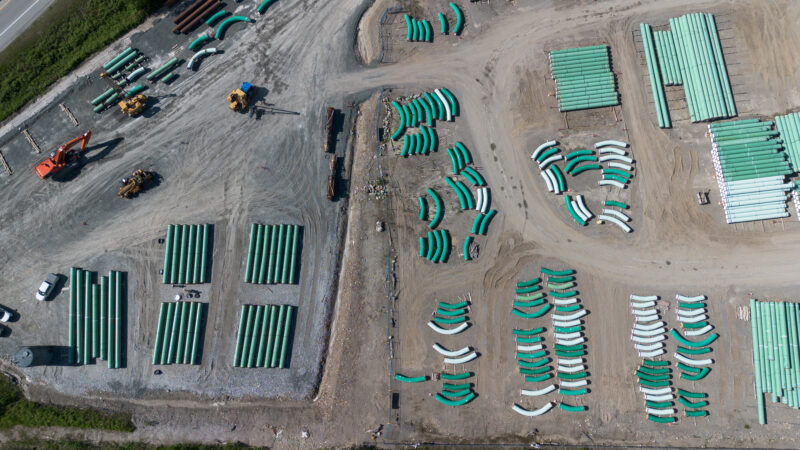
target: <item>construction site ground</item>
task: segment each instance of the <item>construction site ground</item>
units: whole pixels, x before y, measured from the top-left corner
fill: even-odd
[[[796,411],[768,403],[768,426],[756,421],[749,323],[736,318],[736,307],[747,304],[751,294],[760,299],[793,299],[796,249],[800,241],[797,217],[732,226],[724,223],[704,125],[688,122],[680,89],[668,90],[675,129],[658,129],[638,29],[642,21],[658,26],[684,13],[709,12],[716,16],[740,116],[774,117],[798,106],[798,13],[785,2],[606,1],[462,3],[467,23],[461,37],[435,35],[434,44],[408,43],[402,14],[387,14],[382,29],[378,22],[394,1],[343,0],[335,2],[277,1],[263,17],[255,13],[253,1],[235,5],[236,13],[254,17],[255,23],[234,25],[217,45],[225,53],[203,59],[194,73],[181,68],[177,81],[146,90],[152,102],[141,118],[130,120],[114,109],[95,116],[86,103],[105,89],[95,69],[132,42],[159,65],[174,54],[188,60],[190,37],[169,34],[175,12],[161,14],[86,64],[0,130],[0,151],[13,172],[0,171],[0,280],[4,304],[20,314],[0,343],[6,370],[20,376],[31,399],[132,412],[138,430],[130,434],[45,430],[41,436],[169,443],[242,441],[253,445],[319,447],[375,442],[527,443],[640,446],[798,447]],[[515,283],[535,276],[541,266],[576,269],[580,298],[589,313],[585,320],[591,392],[581,402],[590,408],[581,414],[554,411],[532,420],[510,410],[514,401],[532,409],[541,405],[522,400],[511,329],[526,324],[510,315]],[[629,339],[632,320],[627,297],[634,293],[672,299],[676,293],[708,295],[709,317],[718,334],[711,375],[694,386],[676,378],[673,385],[709,393],[710,417],[666,426],[648,422],[633,373],[639,361]],[[35,302],[33,292],[48,272],[67,273],[70,266],[128,272],[126,368],[112,371],[100,365],[13,369],[8,358],[20,345],[67,345],[67,290],[45,303]],[[171,223],[213,223],[212,284],[199,287],[210,306],[200,366],[151,366],[158,304],[182,290],[160,283],[163,245],[157,243]],[[573,194],[583,193],[594,211],[606,197],[629,202],[634,232],[627,235],[612,225],[576,226],[561,198],[549,194],[529,153],[550,138],[570,148],[586,147],[603,138],[629,141],[637,170],[629,188],[613,196],[593,185],[588,174],[566,180]],[[610,45],[622,103],[617,107],[560,115],[548,79],[547,50],[605,43]],[[438,122],[439,152],[402,159],[390,144],[376,150],[376,124],[383,124],[393,99],[446,86],[459,100],[461,111],[453,123]],[[240,304],[286,302],[300,306],[289,371],[231,368]],[[249,228],[251,222],[303,224],[304,236],[299,286],[253,286],[242,283]],[[492,191],[492,207],[498,211],[474,261],[463,261],[459,250],[475,213],[459,213],[454,193],[442,181],[451,171],[445,149],[458,140],[466,144]],[[441,359],[430,347],[436,341],[448,348],[472,345],[481,356],[464,368],[474,372],[477,398],[468,405],[449,409],[432,398],[440,383],[404,384],[389,381],[392,373],[433,374],[442,370]],[[417,240],[428,228],[417,216],[417,197],[432,186],[444,195],[444,225],[455,239],[448,263],[435,266],[417,255]],[[69,182],[38,180],[31,167],[48,152],[87,129],[94,133],[87,161]],[[332,204],[325,200],[328,160],[321,151],[326,106],[342,111],[335,152],[342,158],[342,195]],[[444,340],[425,325],[437,301],[471,298],[470,330]],[[228,111],[224,97],[244,80],[260,87],[263,100],[281,111],[255,119]],[[137,166],[157,171],[163,180],[131,201],[116,198],[117,181]],[[449,8],[444,0],[403,4],[413,15],[432,19]],[[24,125],[44,153],[37,154],[17,128]],[[385,177],[387,197],[374,193],[379,172]],[[64,102],[80,122],[76,128],[57,105]],[[710,205],[697,205],[696,192],[710,190]],[[664,309],[664,321],[677,327],[673,310]],[[399,409],[392,409],[392,391],[399,394]]]

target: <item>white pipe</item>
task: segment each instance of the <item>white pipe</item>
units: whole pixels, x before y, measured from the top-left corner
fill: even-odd
[[[481,211],[481,207],[483,202],[483,194],[481,189],[477,189],[477,200],[475,210],[477,211]]]
[[[539,162],[539,166],[541,170],[545,170],[550,164],[554,162],[562,159],[562,155],[560,154],[556,154],[549,157],[540,163]]]
[[[646,325],[644,324],[640,324],[638,323],[634,324],[634,329],[639,330],[650,331],[656,329],[665,325],[665,322],[661,321],[655,323]]]
[[[637,351],[652,351],[656,350],[661,349],[665,346],[663,342],[656,342],[658,343],[648,344],[635,344],[634,346]]]
[[[663,334],[658,336],[649,337],[631,336],[631,340],[635,342],[635,343],[648,344],[664,341],[666,338]]]
[[[665,408],[661,409],[657,408],[646,408],[646,412],[649,414],[660,416],[670,415],[675,413],[677,411],[673,408]]]
[[[680,294],[676,294],[676,299],[677,299],[684,302],[697,302],[702,301],[706,299],[706,295],[700,295],[692,297],[690,297],[684,296]]]
[[[658,314],[652,314],[654,315],[646,316],[635,316],[635,321],[640,322],[651,322],[659,320],[659,318]]]
[[[601,214],[602,215],[597,215],[598,219],[606,220],[613,223],[617,225],[624,231],[629,234],[632,230],[628,225],[616,218],[608,215]],[[605,181],[615,181],[613,180],[602,180]]]
[[[534,351],[538,351],[542,349],[543,348],[541,344],[537,344],[533,345],[517,345],[516,347],[517,351],[527,352]]]
[[[619,211],[605,208],[603,210],[604,215],[605,214],[609,214],[618,218],[623,221],[627,222],[631,221],[631,218],[623,213]]]
[[[648,301],[650,302],[631,302],[630,306],[633,308],[638,309],[650,308],[655,306],[657,302],[653,301]]]
[[[549,172],[547,171],[540,171],[540,174],[545,181],[547,185],[548,189],[548,191],[553,192],[554,192],[553,184],[552,183],[549,177]]]
[[[621,189],[625,189],[625,185],[615,180],[607,179],[603,179],[598,182],[598,185],[603,186],[609,185],[617,187]]]
[[[556,194],[560,194],[561,192],[558,182],[555,177],[555,176],[552,172],[548,170],[549,171],[544,171],[547,175],[551,182],[553,186],[554,190],[553,192]]]
[[[468,326],[467,322],[462,323],[457,327],[453,329],[444,329],[440,327],[430,320],[428,323],[429,327],[439,334],[446,335],[454,335],[459,333],[465,330]]]
[[[556,340],[556,343],[562,345],[568,346],[581,344],[585,342],[586,340],[583,336],[578,338],[567,340]]]
[[[538,147],[536,149],[533,153],[531,157],[531,159],[536,159],[536,157],[538,157],[541,152],[547,148],[554,146],[558,144],[558,141],[554,140],[553,140],[546,142]]]
[[[684,323],[696,323],[707,320],[707,316],[705,315],[699,315],[701,316],[689,317],[678,316],[678,320]]]
[[[568,327],[577,326],[581,325],[581,323],[579,319],[574,319],[576,320],[565,321],[561,321],[553,320],[553,324],[554,326],[567,328]]]
[[[647,296],[643,296],[632,294],[628,297],[632,300],[643,301],[653,301],[658,300],[658,296],[654,295]]]
[[[556,339],[574,339],[582,336],[580,332],[564,333],[560,333],[556,332],[555,335]]]
[[[666,350],[662,348],[663,349],[660,349],[648,352],[639,352],[639,356],[643,358],[653,358],[662,355],[666,353]]]
[[[698,360],[688,358],[676,352],[674,355],[676,359],[677,359],[685,364],[695,366],[702,366],[709,365],[713,364],[713,360],[711,358]]]
[[[577,203],[579,207],[587,218],[588,219],[584,219],[587,220],[593,216],[593,215],[589,209],[585,206],[583,195],[577,195]]]
[[[560,383],[562,387],[572,388],[586,386],[589,382],[585,379],[580,379],[582,380],[574,381],[563,381]]]
[[[622,161],[626,163],[631,164],[633,160],[630,157],[617,155],[613,154],[607,154],[609,155],[604,155],[599,157],[598,160],[599,162],[614,161]]]
[[[632,335],[645,337],[650,337],[665,333],[666,329],[662,327],[652,330],[644,330],[634,329],[632,333]]]
[[[576,297],[571,297],[573,298],[568,298],[564,299],[560,298],[556,298],[554,299],[554,303],[559,306],[562,306],[574,304],[578,302],[578,298]]]
[[[444,361],[445,364],[462,364],[474,360],[478,355],[474,351],[460,358],[445,358]]]
[[[637,316],[645,316],[653,314],[657,314],[657,310],[653,308],[654,309],[649,309],[645,310],[633,309],[631,313]]]
[[[582,365],[571,366],[567,367],[558,365],[557,370],[558,372],[567,373],[575,373],[580,372],[585,370],[585,366],[581,364]]]
[[[546,404],[542,407],[534,411],[527,410],[521,407],[515,403],[512,405],[512,409],[516,412],[524,416],[533,417],[541,415],[551,410],[554,406],[555,402],[551,402]]]
[[[483,191],[483,197],[484,201],[483,205],[480,210],[482,214],[486,214],[487,210],[489,209],[491,202],[491,196],[490,191],[488,187],[484,187],[480,189]]]
[[[447,100],[440,91],[439,89],[435,89],[434,91],[437,96],[444,105],[446,114],[446,121],[451,121],[451,114],[449,104]]]
[[[619,148],[608,146],[606,147],[602,147],[598,149],[599,153],[602,154],[606,154],[611,153],[623,156],[627,155],[627,152]]]
[[[565,322],[581,318],[587,314],[586,310],[582,309],[582,310],[576,312],[572,314],[564,316],[560,315],[552,314],[551,317],[553,321]]]
[[[571,204],[572,208],[580,218],[584,221],[588,221],[589,217],[585,216],[582,211],[579,207],[576,200],[572,200],[570,204]]]
[[[706,312],[706,308],[699,308],[695,309],[689,310],[680,309],[676,309],[676,314],[679,316],[684,316],[691,317],[700,315],[705,313]]]
[[[673,390],[669,387],[658,388],[658,389],[653,388],[649,388],[640,386],[640,392],[641,392],[647,395],[660,395],[671,394]]]
[[[632,166],[623,163],[615,162],[610,162],[608,165],[613,168],[624,169],[622,170],[632,171]]]
[[[594,144],[595,148],[598,148],[611,145],[611,146],[615,146],[624,148],[628,148],[628,144],[624,142],[615,140],[608,140],[604,141],[598,142]]]
[[[711,325],[707,325],[699,329],[692,329],[684,331],[683,335],[690,336],[700,336],[712,330],[713,328]]]
[[[463,348],[459,350],[450,351],[436,343],[434,343],[432,348],[442,355],[446,357],[458,357],[463,355],[470,351],[470,347],[468,346]]]
[[[646,395],[648,394],[644,395],[645,400],[657,402],[669,401],[674,399],[675,398],[674,394],[656,395]]]
[[[571,359],[558,358],[557,360],[558,366],[563,365],[568,366],[572,365],[581,364],[583,363],[583,358],[569,358]]]
[[[520,390],[520,394],[526,396],[538,396],[548,394],[556,389],[555,385],[552,384],[544,388],[537,390],[523,390],[525,389]]]

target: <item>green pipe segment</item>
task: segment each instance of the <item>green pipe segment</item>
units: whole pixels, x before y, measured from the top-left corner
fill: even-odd
[[[455,380],[461,380],[469,378],[472,376],[472,372],[462,372],[464,373],[457,374],[441,373],[441,378],[444,380],[454,381]]]
[[[83,305],[83,324],[81,324],[83,331],[83,345],[81,353],[84,365],[89,364],[91,353],[91,340],[92,336],[91,327],[91,284],[90,280],[91,276],[88,272],[84,271],[83,274],[83,278],[84,284],[82,293],[83,297],[82,301]]]
[[[536,336],[534,337],[517,337],[516,340],[517,343],[525,344],[536,343],[542,342],[542,337],[540,336]]]
[[[233,16],[223,21],[216,30],[215,39],[222,40],[224,37],[225,32],[230,25],[237,22],[245,22],[249,23],[249,19],[244,16]]]
[[[161,303],[159,311],[158,325],[157,330],[152,361],[152,365],[157,365],[160,361],[161,347],[163,343],[164,335],[165,324],[167,316],[166,312],[167,310],[167,303]]]
[[[669,361],[663,360],[653,360],[645,359],[641,361],[644,366],[653,367],[662,367],[669,366]]]
[[[556,308],[556,312],[574,312],[580,309],[581,309],[581,305],[577,304],[573,304],[575,305],[565,306],[557,306]]]
[[[575,326],[569,327],[560,327],[554,326],[554,331],[557,333],[570,333],[579,332],[583,330],[583,327],[579,325]]]
[[[446,35],[448,30],[447,23],[447,21],[443,13],[438,13],[438,18],[440,22],[441,28],[441,34]]]
[[[445,397],[438,393],[436,394],[435,398],[440,402],[446,405],[451,406],[458,406],[463,405],[468,403],[475,398],[475,394],[471,392],[469,394],[461,399],[457,400],[452,400]]]
[[[678,390],[678,394],[684,397],[689,398],[706,398],[708,394],[702,393],[697,393],[684,390],[679,388]]]
[[[258,347],[258,352],[255,364],[258,367],[265,367],[266,356],[269,333],[269,328],[270,308],[268,304],[263,307],[264,311],[260,326],[260,337]]]
[[[587,377],[587,372],[567,373],[558,372],[557,375],[559,379],[568,380],[578,380]]]
[[[553,368],[550,366],[543,366],[535,369],[519,368],[520,374],[527,375],[540,375],[544,373],[550,372]]]
[[[686,355],[699,355],[709,353],[713,350],[709,347],[699,348],[689,348],[681,346],[677,346],[677,352]]]
[[[100,277],[100,328],[99,332],[100,346],[100,353],[99,357],[104,360],[108,360],[108,344],[109,308],[108,283],[108,277]]]
[[[709,405],[709,402],[705,400],[695,401],[697,402],[692,402],[681,396],[679,396],[678,401],[683,405],[688,408],[692,408],[695,409],[705,407]]]
[[[576,157],[583,156],[589,156],[594,154],[593,150],[586,149],[584,150],[577,150],[567,154],[565,157],[568,161]]]
[[[202,35],[192,42],[188,47],[189,50],[196,50],[200,47],[206,42],[213,39],[211,36],[207,35]]]
[[[689,381],[698,381],[704,378],[710,371],[711,370],[707,367],[703,367],[700,372],[694,375],[687,375],[686,373],[682,372],[680,376],[681,376],[682,379],[685,379]]]
[[[185,346],[185,340],[187,332],[187,325],[189,310],[188,303],[182,303],[179,304],[180,316],[178,334],[177,345],[175,353],[175,361],[179,363],[183,361]]]
[[[276,339],[274,343],[273,351],[272,355],[272,359],[270,363],[270,367],[278,367],[279,363],[281,343],[281,338],[283,334],[283,329],[285,325],[285,321],[287,313],[287,305],[280,305],[278,312],[278,320],[277,322],[278,328],[276,331]]]
[[[539,292],[529,295],[521,295],[517,294],[515,299],[523,301],[537,300],[541,298],[545,295],[543,292]]]
[[[528,287],[538,284],[541,282],[540,278],[534,278],[527,281],[517,282],[516,284],[517,288],[521,288]]]
[[[677,421],[678,420],[674,417],[670,416],[669,417],[665,416],[657,416],[650,414],[647,415],[648,420],[649,420],[656,423],[673,423]]]
[[[467,310],[468,309],[464,308],[453,310],[449,310],[438,308],[435,312],[435,313],[440,315],[450,317],[459,316],[467,314]]]
[[[260,255],[260,264],[253,267],[253,273],[250,282],[262,284],[266,282],[267,271],[269,268],[268,260],[271,253],[269,245],[272,239],[272,237],[275,231],[275,227],[271,225],[264,225],[263,240],[262,238],[261,248],[257,247],[253,250]]]
[[[563,290],[570,289],[576,287],[576,283],[575,282],[553,283],[548,282],[547,284],[547,288],[549,289],[558,290]]]
[[[497,211],[493,209],[492,209],[485,215],[484,215],[480,224],[478,232],[482,235],[486,235],[486,229],[493,218],[497,213]]]
[[[669,408],[673,406],[673,402],[669,401],[658,402],[647,400],[646,403],[646,407],[649,408],[659,408],[657,409]]]
[[[269,7],[275,0],[265,0],[258,6],[257,10],[259,14],[264,14]]]
[[[573,291],[563,292],[557,292],[551,291],[549,292],[551,296],[559,298],[566,298],[573,297],[578,295],[577,291],[571,290]]]
[[[249,313],[250,307],[249,305],[244,305],[240,311],[240,318],[238,330],[234,357],[234,361],[233,363],[234,367],[241,367],[241,359],[244,336],[245,336],[244,330],[247,321],[247,317]]]
[[[473,240],[472,236],[466,236],[465,241],[463,246],[463,250],[464,260],[470,260],[471,258],[470,254],[469,253],[469,249],[470,245]]]
[[[563,192],[566,190],[566,184],[564,176],[559,167],[555,165],[551,165],[548,170],[550,170],[555,177],[559,186],[559,190]]]
[[[563,277],[548,277],[548,282],[555,283],[564,283],[568,282],[575,281],[575,277],[573,276],[565,276]]]
[[[559,403],[559,408],[565,411],[570,412],[579,412],[586,411],[588,407],[584,406],[574,406],[563,403]]]
[[[559,151],[558,147],[553,147],[541,153],[536,159],[537,162],[541,162]]]
[[[150,81],[156,80],[166,73],[168,71],[172,69],[178,62],[178,58],[172,58],[160,67],[154,71],[147,75],[146,79]]]
[[[677,366],[679,369],[685,372],[693,374],[697,374],[700,373],[701,368],[696,368],[682,363],[678,363]]]
[[[681,345],[689,347],[696,348],[704,347],[709,345],[716,340],[718,336],[716,333],[712,333],[706,338],[699,342],[695,342],[685,339],[677,330],[673,329],[669,332]]]
[[[535,307],[541,305],[545,303],[545,299],[540,299],[538,300],[526,302],[516,301],[513,302],[513,306],[519,308],[526,308]]]
[[[541,270],[542,273],[547,275],[558,276],[564,276],[571,275],[575,273],[574,271],[570,269],[559,271],[552,270],[544,267],[542,267]]]
[[[91,287],[91,302],[92,306],[91,327],[92,332],[91,347],[91,356],[95,358],[99,357],[99,320],[100,316],[99,305],[99,285],[93,284]]]
[[[194,325],[194,329],[192,333],[192,338],[193,340],[192,345],[191,358],[190,363],[193,365],[198,364],[198,354],[200,342],[201,328],[203,318],[203,314],[204,304],[197,302],[197,311],[195,315]]]
[[[229,13],[223,10],[221,10],[214,14],[210,17],[207,19],[205,23],[209,26],[214,26],[218,20],[219,20],[223,17],[231,13]]]
[[[639,384],[640,384],[645,387],[652,388],[659,388],[671,386],[669,381],[652,381],[643,379],[639,379]]]
[[[543,358],[533,362],[522,360],[518,360],[518,364],[520,367],[532,369],[538,367],[539,367],[550,362],[549,358]]]
[[[104,64],[103,65],[103,69],[108,69],[118,63],[118,62],[132,53],[136,53],[130,46],[116,56],[111,60]]]
[[[164,338],[160,352],[160,357],[159,364],[163,365],[168,363],[168,353],[170,345],[169,341],[170,341],[172,333],[172,328],[174,323],[175,309],[176,303],[167,303],[167,314],[165,323],[164,334]]]
[[[535,335],[540,334],[545,331],[545,328],[541,327],[529,330],[525,330],[513,329],[512,332],[514,335],[521,336],[531,336]]]
[[[652,367],[644,365],[641,365],[638,370],[644,373],[652,375],[661,375],[670,373],[670,369],[666,366],[658,367]]]
[[[191,355],[192,349],[191,345],[193,340],[193,324],[195,323],[197,311],[197,302],[192,302],[188,304],[188,311],[187,318],[188,324],[185,331],[186,335],[183,341],[182,359],[177,361],[178,363],[189,364],[191,360]]]
[[[584,349],[584,345],[582,344],[568,345],[559,344],[555,344],[554,349],[556,350],[572,352],[575,351],[579,351]]]
[[[551,373],[546,373],[541,375],[535,376],[525,376],[525,382],[541,382],[552,378],[553,377]]]
[[[584,388],[578,389],[570,389],[560,388],[559,390],[559,394],[564,395],[571,396],[575,396],[584,395],[588,393],[588,389]]]
[[[471,387],[471,383],[454,384],[446,383],[447,382],[443,383],[443,390],[455,391],[459,391],[465,389],[467,389]]]
[[[456,23],[453,29],[453,34],[460,35],[463,28],[464,19],[463,14],[458,6],[454,3],[450,1],[449,5],[451,9],[455,12],[456,16]]]
[[[708,416],[708,411],[704,410],[695,411],[691,411],[687,410],[685,413],[687,417],[701,417]]]

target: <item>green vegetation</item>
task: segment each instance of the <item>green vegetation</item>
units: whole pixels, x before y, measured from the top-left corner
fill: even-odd
[[[132,431],[136,428],[131,421],[129,415],[123,414],[108,414],[96,410],[44,405],[26,400],[18,389],[7,376],[0,375],[0,429],[8,429],[16,425],[31,427],[53,426],[66,427],[101,429],[120,431]]]
[[[249,447],[242,444],[228,444],[217,446],[212,446],[189,444],[184,444],[160,446],[154,446],[149,444],[139,443],[133,443],[117,444],[111,443],[93,444],[85,442],[68,440],[52,441],[46,441],[35,439],[28,439],[24,440],[7,443],[7,448],[39,450],[92,450],[96,449],[111,450],[191,450],[221,449],[223,450],[232,449],[244,449],[261,448],[259,447]]]
[[[76,67],[86,58],[109,44],[126,32],[140,24],[147,16],[163,4],[163,0],[60,0],[32,24],[29,30],[0,54],[0,121],[4,120],[44,91],[53,83]]]

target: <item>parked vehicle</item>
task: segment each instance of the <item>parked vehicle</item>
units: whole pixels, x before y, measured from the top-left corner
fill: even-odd
[[[58,275],[51,273],[46,278],[38,289],[35,297],[39,301],[45,301],[51,294],[53,289],[59,278]],[[5,319],[1,321],[6,321]]]

